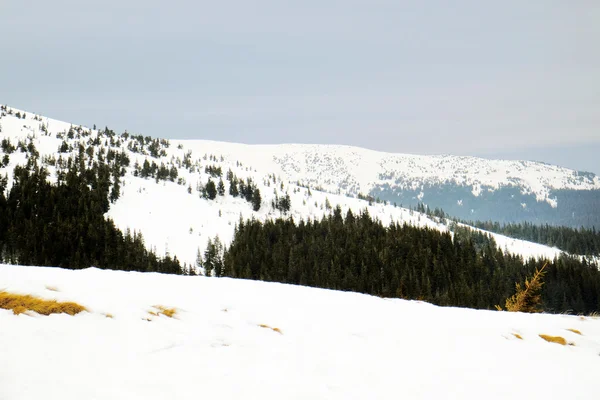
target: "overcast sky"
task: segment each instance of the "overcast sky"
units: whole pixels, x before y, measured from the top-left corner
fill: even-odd
[[[79,124],[107,126],[115,130],[171,138],[193,138],[255,143],[339,143],[387,151],[423,154],[455,154],[534,159],[600,173],[600,0],[421,1],[383,0],[256,0],[184,1],[122,0],[85,1],[67,0],[0,0],[0,103]]]

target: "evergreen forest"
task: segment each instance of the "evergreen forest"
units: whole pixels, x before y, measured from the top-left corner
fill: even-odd
[[[81,154],[66,162],[66,169],[59,171],[56,184],[48,182],[48,170],[39,166],[36,157],[28,157],[27,166],[15,166],[13,184],[6,195],[7,178],[0,179],[0,262],[27,265],[52,266],[73,269],[86,268],[92,266],[100,268],[142,271],[152,271],[177,274],[183,272],[176,257],[172,259],[168,256],[161,258],[146,249],[141,233],[121,232],[110,219],[105,218],[104,214],[108,209],[110,200],[119,195],[115,191],[117,179],[111,183],[110,177],[115,164],[94,162],[88,168]]]
[[[360,292],[379,296],[423,300],[439,305],[491,309],[504,303],[506,298],[514,294],[516,282],[522,282],[544,264],[545,260],[524,260],[520,257],[503,252],[486,236],[467,229],[455,231],[453,239],[450,233],[408,225],[392,224],[385,227],[365,210],[356,216],[349,210],[344,217],[340,208],[336,208],[333,213],[321,219],[295,222],[290,218],[264,221],[239,221],[231,247],[225,249],[223,260],[205,260],[223,267],[215,271],[215,275],[304,285],[330,289]],[[562,256],[549,262],[542,294],[543,309],[548,312],[590,313],[600,309],[600,272],[596,265],[572,257]]]
[[[562,226],[554,226],[546,224],[542,225],[537,225],[525,222],[523,223],[517,223],[501,224],[497,222],[487,221],[486,222],[479,221],[475,222],[468,222],[468,224],[476,227],[482,229],[518,239],[530,241],[546,245],[555,247],[572,254],[591,255],[600,256],[600,232],[597,232],[595,228],[590,229],[582,227],[578,229]]]

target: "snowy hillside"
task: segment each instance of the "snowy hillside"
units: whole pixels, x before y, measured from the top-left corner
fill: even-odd
[[[600,360],[600,320],[596,317],[513,313],[437,307],[426,303],[254,281],[121,272],[92,269],[73,271],[52,268],[0,266],[0,282],[3,291],[79,303],[89,310],[73,316],[58,314],[43,316],[31,312],[15,315],[9,310],[0,310],[0,353],[4,362],[0,363],[0,398],[4,400],[41,399],[242,399],[387,399],[393,397],[416,399],[454,398],[459,399],[596,399],[600,394],[597,377]],[[157,313],[159,304],[177,310],[172,319]],[[568,345],[546,342],[539,334],[564,338]]]
[[[514,185],[522,188],[522,192],[535,194],[538,201],[546,201],[554,205],[554,200],[549,197],[550,189],[564,189],[583,190],[600,189],[600,177],[590,174],[583,174],[570,169],[537,162],[525,161],[492,160],[473,157],[444,155],[434,156],[384,153],[356,147],[336,145],[304,145],[300,144],[278,145],[246,145],[206,141],[180,141],[196,149],[208,147],[221,154],[239,159],[248,164],[283,175],[287,180],[300,182],[311,187],[321,187],[330,192],[355,195],[361,193],[370,193],[372,189],[378,185],[390,184],[398,186],[409,185],[414,189],[427,184],[453,183],[472,187],[473,194],[477,196],[484,186],[488,191],[504,186]]]
[[[385,154],[362,149],[339,146],[280,145],[256,146],[206,141],[165,141],[141,136],[84,128],[7,107],[2,112],[0,138],[11,142],[15,150],[0,160],[0,174],[8,176],[9,186],[14,166],[25,164],[32,150],[39,153],[39,157],[50,173],[49,179],[56,180],[56,173],[73,157],[79,153],[90,163],[123,153],[129,162],[122,167],[118,198],[110,207],[108,214],[121,229],[142,232],[147,246],[162,254],[176,255],[181,262],[194,265],[198,251],[204,251],[208,239],[218,235],[226,245],[232,239],[235,224],[242,218],[264,219],[281,216],[297,219],[320,218],[338,204],[345,213],[349,208],[356,212],[366,209],[385,224],[394,221],[447,230],[447,221],[437,221],[417,212],[383,203],[365,201],[348,195],[369,191],[372,184],[386,180],[378,176],[402,174],[437,180],[451,179],[468,181],[469,185],[500,185],[521,176],[529,189],[543,197],[547,187],[562,187],[586,189],[600,187],[599,177],[576,177],[573,171],[543,164],[497,161],[448,156],[432,157]],[[526,257],[537,256],[553,257],[561,252],[557,249],[495,235],[496,241],[501,248]],[[260,191],[261,201],[258,211],[244,198],[227,195],[231,188],[230,174],[243,181],[250,179]],[[224,194],[210,200],[202,196],[210,180],[224,182]],[[273,206],[287,194],[292,204],[288,213]]]

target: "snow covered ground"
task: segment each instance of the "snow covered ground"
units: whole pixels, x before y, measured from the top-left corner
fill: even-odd
[[[15,293],[38,295],[45,298],[79,302],[89,310],[73,317],[66,315],[13,315],[12,311],[0,310],[0,400],[46,399],[75,400],[86,399],[375,399],[596,399],[600,397],[600,318],[560,315],[526,314],[439,307],[417,301],[383,299],[365,295],[262,282],[217,278],[175,276],[92,269],[73,271],[49,268],[0,265],[0,289]],[[149,315],[155,305],[177,308],[175,318]],[[574,345],[565,346],[544,341],[538,334],[562,336]],[[580,335],[567,329],[580,330]]]

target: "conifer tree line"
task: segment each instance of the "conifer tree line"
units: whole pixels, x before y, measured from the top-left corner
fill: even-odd
[[[536,224],[528,222],[516,223],[506,223],[502,224],[496,221],[462,221],[464,224],[517,239],[529,241],[558,248],[564,251],[572,254],[594,256],[600,256],[600,233],[594,227],[590,228],[581,227],[578,229],[565,226],[558,226],[547,224]],[[415,210],[436,218],[441,222],[446,218],[451,218],[442,209],[436,208],[432,210],[423,203],[418,203]],[[456,225],[455,223],[451,223],[450,229],[453,230]]]
[[[173,182],[177,179],[178,175],[178,169],[174,166],[168,167],[162,162],[160,166],[154,161],[149,162],[148,159],[145,159],[141,167],[137,162],[134,166],[134,176],[144,178],[153,177],[157,182],[162,180],[164,181],[168,180]]]
[[[573,254],[592,255],[600,256],[600,233],[594,228],[591,229],[582,227],[578,229],[562,226],[542,225],[537,225],[526,222],[522,223],[513,223],[501,224],[497,222],[487,221],[487,222],[478,221],[467,223],[478,228],[515,238],[525,240],[556,247],[562,250]]]
[[[227,172],[226,179],[229,183],[229,188],[227,191],[222,176],[222,168],[211,165],[205,166],[205,172],[210,176],[205,186],[199,183],[196,189],[200,193],[200,197],[209,200],[215,200],[218,196],[223,197],[229,195],[235,198],[240,197],[250,203],[254,211],[260,211],[262,200],[260,190],[254,182],[252,178],[248,177],[245,181],[239,178],[230,170]],[[191,186],[188,186],[188,193],[191,193]],[[218,178],[218,182],[214,183],[216,178]]]
[[[224,251],[222,271],[223,276],[297,284],[323,288],[360,292],[380,296],[425,300],[440,305],[492,309],[514,293],[515,282],[521,282],[544,264],[544,260],[524,260],[520,257],[503,252],[490,240],[460,231],[453,237],[447,232],[394,223],[386,227],[370,216],[366,209],[356,216],[349,210],[344,217],[340,208],[336,207],[333,213],[321,219],[295,222],[290,218],[264,221],[240,221],[236,228],[232,244]],[[600,309],[600,273],[597,266],[574,258],[562,257],[549,261],[542,298],[544,311],[552,312],[589,313]]]
[[[116,164],[94,162],[88,167],[83,154],[67,161],[67,169],[58,171],[56,184],[50,184],[47,180],[49,171],[39,166],[36,158],[30,156],[26,166],[15,166],[13,184],[6,195],[6,178],[0,180],[0,262],[28,265],[53,266],[76,269],[94,266],[101,268],[172,273],[181,274],[181,266],[176,258],[160,258],[146,249],[141,233],[122,233],[110,219],[105,219],[103,214],[108,211],[110,198],[114,198],[115,183],[110,180]]]
[[[229,194],[233,197],[241,197],[251,204],[254,211],[260,211],[262,200],[260,190],[249,176],[246,181],[236,176],[230,169],[227,173],[226,178],[229,183]],[[215,197],[217,193],[221,196],[225,195],[225,188],[222,180],[219,180],[218,187],[216,186]]]

